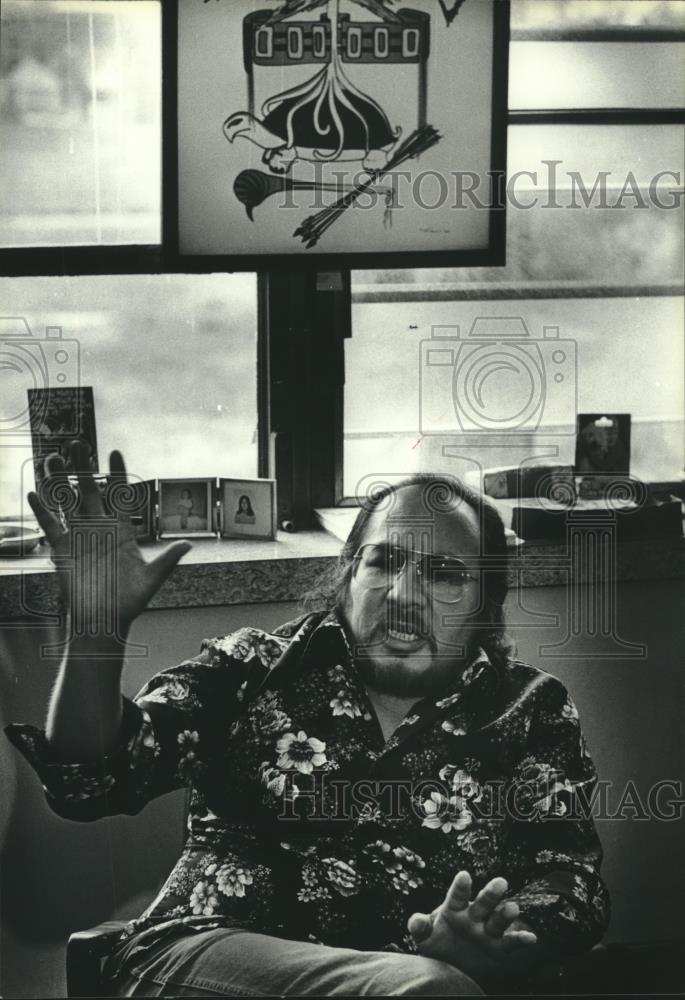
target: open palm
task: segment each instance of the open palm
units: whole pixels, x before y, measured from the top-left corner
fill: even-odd
[[[107,634],[125,638],[132,621],[141,613],[179,560],[192,546],[186,541],[175,542],[149,563],[144,559],[136,541],[134,528],[128,515],[120,511],[106,512],[100,492],[91,472],[78,472],[80,503],[77,522],[66,530],[36,493],[28,493],[29,503],[51,546],[61,591],[77,632],[83,629],[90,635]],[[46,496],[68,486],[63,458],[55,454],[46,459]],[[126,470],[121,454],[114,450],[110,456],[109,486],[126,484]],[[86,469],[87,457],[82,445],[75,442],[71,445],[70,456],[74,469]]]

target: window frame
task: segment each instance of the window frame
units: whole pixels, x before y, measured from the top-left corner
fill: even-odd
[[[283,261],[253,256],[238,260],[221,255],[178,255],[177,93],[177,32],[176,2],[161,1],[162,88],[162,228],[160,245],[137,245],[0,248],[0,275],[7,277],[181,273],[256,271],[258,328],[256,384],[258,407],[258,477],[277,478],[279,527],[288,522],[296,528],[315,527],[315,508],[356,505],[357,500],[343,496],[344,340],[351,336],[351,267],[346,260],[291,257]],[[656,108],[567,109],[517,109],[506,112],[506,125],[684,125],[685,110]],[[511,40],[628,41],[683,41],[685,30],[632,29],[591,32],[524,32],[512,30]],[[520,299],[522,291],[493,286],[449,291],[450,298]],[[635,286],[582,289],[583,296],[611,297],[636,294]],[[544,291],[544,298],[578,297],[579,291],[552,285]],[[490,223],[504,232],[505,213],[492,212]],[[643,295],[673,294],[673,290],[644,288]],[[403,262],[395,258],[388,266],[401,267]],[[373,301],[383,301],[381,288]],[[362,266],[377,267],[379,263],[370,261]],[[471,260],[467,266],[478,266],[480,262]]]
[[[632,284],[606,286],[592,285],[570,289],[550,282],[548,287],[518,285],[514,288],[503,287],[497,284],[482,284],[476,288],[470,283],[459,289],[449,288],[442,293],[433,291],[429,295],[418,293],[423,300],[448,299],[452,301],[475,300],[519,300],[523,298],[576,298],[649,297],[674,296],[673,286],[636,286]],[[685,109],[609,109],[573,109],[517,109],[508,111],[508,126],[527,125],[590,125],[594,126],[629,125],[685,125]],[[355,301],[416,301],[417,289],[407,286],[406,294],[388,293],[380,284],[377,291],[362,293]],[[345,495],[341,487],[343,480],[342,454],[344,449],[340,447],[341,464],[336,476],[337,492],[334,507],[358,507],[358,498]],[[642,36],[635,35],[632,40],[643,40]],[[685,291],[681,285],[679,292]]]

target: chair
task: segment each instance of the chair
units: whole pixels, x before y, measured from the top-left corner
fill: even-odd
[[[66,951],[66,981],[68,998],[108,996],[102,980],[102,968],[126,924],[126,920],[104,921],[89,929],[75,932],[70,935]],[[179,853],[187,835],[191,791],[187,787],[182,793],[182,804],[179,803],[178,847]],[[165,836],[174,829],[175,821],[171,822],[163,818]],[[169,869],[164,869],[159,872],[160,887]]]
[[[100,924],[90,929],[73,933],[69,939],[66,952],[66,968],[67,994],[68,998],[108,996],[103,987],[102,968],[104,961],[108,956],[125,925],[125,921],[109,921]]]

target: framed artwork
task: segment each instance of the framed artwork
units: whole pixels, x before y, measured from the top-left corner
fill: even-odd
[[[265,539],[274,539],[276,535],[276,508],[275,481],[266,479],[256,480],[220,479],[221,527],[220,531],[221,537],[233,538],[246,537]]]
[[[159,536],[164,537],[211,536],[216,534],[214,513],[215,503],[215,480],[211,478],[159,479],[158,503],[159,509]]]
[[[179,256],[230,256],[229,268],[248,269],[313,257],[318,265],[343,267],[492,265],[504,263],[505,209],[493,207],[496,176],[505,176],[509,8],[505,0],[369,0],[177,0],[171,14],[177,49],[176,134],[166,186],[173,224],[168,227]]]
[[[45,476],[44,463],[48,454],[57,453],[63,457],[67,474],[78,471],[72,468],[69,451],[71,441],[78,440],[86,447],[88,455],[88,471],[97,472],[99,467],[93,389],[85,386],[34,388],[28,390],[28,408],[31,433],[36,490],[40,491]]]

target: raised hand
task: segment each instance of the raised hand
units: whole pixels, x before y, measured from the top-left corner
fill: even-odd
[[[87,530],[65,528],[36,493],[28,493],[28,501],[51,547],[62,593],[73,621],[77,619],[92,638],[107,634],[125,638],[132,622],[143,610],[179,560],[193,546],[184,540],[172,543],[151,562],[145,561],[138,546],[130,517],[115,510],[107,520],[100,491],[90,471],[78,471],[77,476],[81,499],[79,519],[93,519]],[[46,460],[45,495],[57,495],[61,489],[69,489],[64,460],[56,453]],[[109,486],[126,484],[126,470],[121,454],[114,450],[110,456]],[[74,441],[70,448],[71,466],[78,470],[88,469],[88,455],[82,444]],[[114,544],[112,548],[112,517],[115,523]],[[74,544],[74,531],[78,531],[78,544]]]
[[[409,918],[408,927],[420,954],[450,963],[477,980],[500,976],[508,971],[521,972],[532,962],[538,937],[519,919],[519,908],[516,902],[502,900],[509,886],[504,878],[493,878],[471,901],[472,883],[468,872],[462,871],[455,876],[442,904],[429,914],[415,913]]]

